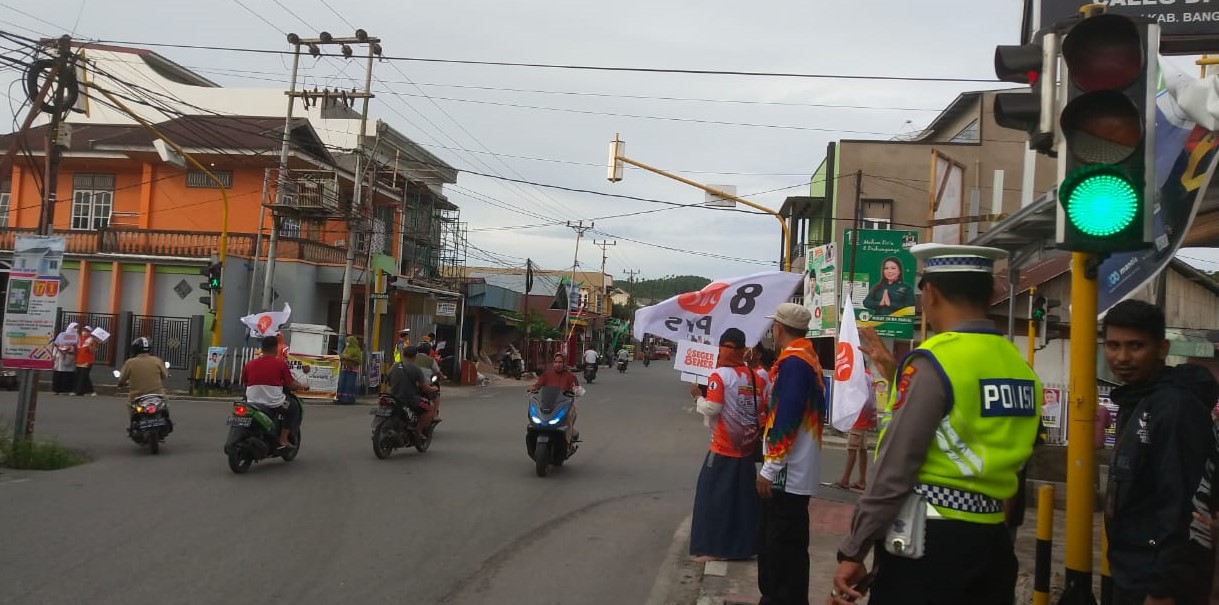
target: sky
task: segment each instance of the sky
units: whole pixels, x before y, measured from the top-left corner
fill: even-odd
[[[717,279],[776,268],[782,234],[773,216],[699,208],[704,192],[647,172],[629,168],[620,183],[605,180],[609,140],[620,134],[628,157],[706,184],[736,186],[738,194],[777,210],[788,195],[808,195],[808,182],[832,140],[868,138],[886,139],[923,128],[962,91],[1000,87],[997,83],[939,82],[863,79],[760,77],[568,70],[388,60],[375,65],[371,112],[460,170],[458,184],[445,188],[469,227],[468,265],[524,265],[526,257],[547,269],[571,268],[578,238],[566,225],[515,228],[554,221],[595,223],[578,245],[581,270],[597,270],[603,259],[599,241],[617,242],[606,248],[606,272],[622,281],[633,270],[639,279],[691,273]],[[287,50],[284,33],[350,35],[357,26],[381,38],[386,56],[534,63],[841,75],[992,79],[994,45],[1018,43],[1021,1],[1000,0],[979,11],[977,1],[853,0],[849,2],[782,1],[759,4],[716,0],[621,0],[616,3],[539,0],[406,3],[383,0],[223,0],[187,3],[145,0],[1,0],[0,29],[26,35],[63,35],[94,40]],[[149,47],[226,87],[286,87],[289,67],[286,57],[210,50]],[[301,63],[305,85],[350,88],[361,85],[362,63],[305,58]],[[519,184],[469,173],[652,199],[689,208]],[[1211,251],[1190,251],[1202,269],[1219,269]],[[0,94],[17,95],[8,69]],[[597,218],[653,210],[637,216]]]

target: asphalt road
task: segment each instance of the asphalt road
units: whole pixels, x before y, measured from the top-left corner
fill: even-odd
[[[566,466],[538,479],[524,448],[524,382],[445,392],[442,424],[428,453],[399,450],[389,460],[377,460],[371,452],[369,407],[308,406],[305,411],[302,452],[295,462],[264,461],[242,477],[229,472],[222,450],[229,403],[173,401],[174,431],[155,458],[126,439],[124,403],[112,398],[40,397],[38,434],[87,451],[95,459],[89,464],[57,472],[0,472],[0,603],[89,604],[259,602],[335,603],[612,604],[644,602],[676,528],[691,509],[693,487],[708,438],[700,417],[689,410],[688,389],[665,362],[646,368],[636,362],[625,375],[603,369],[580,405],[579,425],[585,444]],[[15,407],[14,393],[0,395],[0,424],[9,424]],[[827,458],[827,477],[842,468]]]

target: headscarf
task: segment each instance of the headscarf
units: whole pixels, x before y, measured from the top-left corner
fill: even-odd
[[[77,331],[78,323],[74,322],[71,322],[64,331],[57,335],[53,342],[56,346],[63,347],[76,346],[79,341],[79,335]]]
[[[345,361],[349,363],[357,363],[362,356],[362,352],[358,343],[357,338],[353,335],[347,336],[346,345],[342,353],[342,356]]]

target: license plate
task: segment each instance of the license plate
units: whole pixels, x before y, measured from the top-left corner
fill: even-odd
[[[249,427],[252,425],[253,417],[240,417],[230,416],[228,419],[228,425],[235,427]]]
[[[392,416],[393,412],[392,408],[384,407],[379,407],[374,410],[374,415],[380,417],[387,417]]]
[[[168,422],[165,418],[157,417],[153,418],[148,418],[138,419],[136,422],[136,426],[137,430],[145,430],[167,426]]]

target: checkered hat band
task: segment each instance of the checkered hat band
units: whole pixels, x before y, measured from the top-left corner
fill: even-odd
[[[964,270],[986,270],[988,271],[993,269],[993,261],[989,258],[974,256],[943,256],[930,258],[925,261],[925,269],[929,270],[938,268],[942,269],[949,268]]]
[[[915,486],[914,491],[925,497],[931,505],[969,513],[989,514],[1003,512],[1003,505],[1001,501],[984,495],[945,487],[920,483]]]

